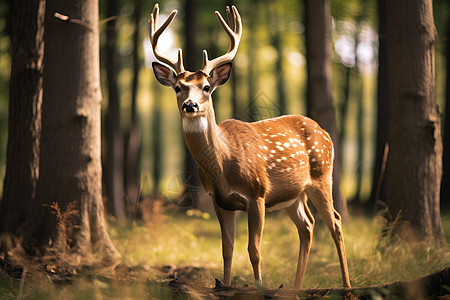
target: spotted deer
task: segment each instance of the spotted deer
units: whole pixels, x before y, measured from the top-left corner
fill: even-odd
[[[157,29],[159,7],[156,3],[149,21],[150,40],[155,57],[167,66],[157,62],[153,62],[153,69],[157,80],[175,91],[185,141],[192,155],[198,164],[198,174],[204,188],[212,198],[221,229],[224,270],[223,280],[226,285],[231,285],[231,272],[236,223],[236,210],[247,211],[249,232],[248,251],[256,282],[261,282],[260,251],[265,212],[281,209],[285,209],[297,228],[300,239],[300,246],[294,287],[301,289],[310,249],[315,220],[306,202],[310,199],[330,230],[335,243],[339,257],[344,287],[350,287],[350,283],[343,238],[340,215],[333,207],[332,191],[333,145],[329,135],[314,121],[306,117],[297,115],[287,115],[251,123],[230,119],[217,126],[211,96],[216,88],[226,83],[231,73],[233,59],[236,54],[242,33],[241,18],[235,6],[227,9],[228,25],[219,12],[215,12],[219,23],[230,39],[230,47],[226,54],[210,61],[205,49],[203,53],[203,66],[199,71],[193,72],[184,70],[181,49],[178,50],[178,57],[176,61],[160,53],[157,46],[159,37],[174,19],[177,11],[172,11],[165,22]]]

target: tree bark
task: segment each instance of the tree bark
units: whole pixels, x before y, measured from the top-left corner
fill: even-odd
[[[307,99],[308,115],[317,121],[330,135],[334,143],[335,155],[333,174],[333,191],[334,207],[341,215],[344,220],[347,218],[347,209],[346,204],[341,193],[340,186],[339,138],[337,128],[337,124],[332,96],[331,65],[331,22],[330,5],[329,0],[304,0],[305,6],[306,26],[305,30],[306,42],[308,80],[307,89],[308,94]]]
[[[106,153],[104,179],[105,177],[105,189],[107,200],[107,207],[110,212],[116,219],[118,223],[123,225],[125,221],[124,188],[123,168],[124,150],[124,143],[120,125],[120,104],[119,91],[117,79],[118,60],[117,47],[117,37],[116,22],[115,18],[118,13],[117,0],[109,0],[107,3],[107,16],[113,18],[107,23],[106,30],[106,69],[108,92],[108,109],[105,119],[105,131]]]
[[[248,16],[247,21],[246,28],[248,44],[248,56],[247,79],[247,95],[248,103],[245,109],[246,117],[245,115],[245,120],[251,122],[257,121],[259,117],[259,113],[257,104],[258,78],[258,51],[256,35],[255,30],[255,24],[259,13],[259,9],[258,2],[252,3],[252,8],[251,12]]]
[[[198,31],[197,30],[197,0],[185,0],[185,18],[184,20],[185,24],[184,28],[185,44],[185,59],[184,61],[186,69],[190,71],[195,71],[200,68],[201,51],[198,49],[197,40]],[[185,156],[184,167],[185,182],[184,183],[185,187],[179,203],[180,206],[186,208],[196,206],[198,202],[201,188],[200,181],[197,174],[197,163],[196,163],[183,140]]]
[[[0,204],[0,232],[18,234],[19,229],[23,223],[33,211],[26,205],[34,199],[39,172],[39,140],[41,132],[41,112],[43,89],[44,30],[45,0],[26,1],[11,1],[10,13],[11,19],[11,65],[8,132],[6,170],[3,189],[3,198]]]
[[[440,215],[439,198],[442,169],[442,147],[440,121],[440,110],[436,102],[435,87],[435,52],[436,30],[434,26],[432,0],[398,0],[386,2],[386,28],[389,82],[389,130],[388,134],[389,150],[386,174],[386,194],[390,220],[395,226],[402,237],[413,244],[418,243],[445,245],[445,239]]]
[[[127,209],[129,215],[133,217],[136,215],[139,201],[139,169],[140,157],[141,135],[139,120],[139,115],[137,111],[137,101],[139,77],[140,65],[139,55],[140,27],[142,0],[135,0],[133,16],[133,21],[135,28],[133,35],[133,51],[132,55],[133,65],[133,79],[132,86],[131,109],[131,122],[129,130],[126,136],[125,161],[124,168],[125,173],[124,176],[128,208]]]
[[[446,43],[445,47],[446,65],[446,96],[445,115],[444,120],[443,155],[443,174],[441,186],[441,193],[440,198],[442,208],[449,209],[450,207],[450,41],[450,20],[447,19],[446,30]],[[450,4],[449,6],[447,2],[447,7],[450,8]]]
[[[40,255],[47,253],[80,255],[79,263],[84,264],[117,262],[119,255],[108,235],[103,213],[102,191],[100,111],[101,105],[99,59],[98,4],[96,0],[77,1],[65,0],[47,0],[45,24],[45,74],[43,82],[44,90],[42,110],[42,124],[40,166],[40,174],[36,194],[36,200],[26,202],[33,212],[25,222],[23,246],[30,253]],[[77,260],[73,259],[70,263],[77,264]]]
[[[388,101],[388,96],[389,84],[387,66],[386,27],[386,0],[378,0],[379,35],[378,68],[377,101],[377,121],[375,159],[372,186],[369,202],[376,209],[378,199],[385,201],[384,168],[385,170],[385,152],[387,140],[387,134],[389,126]]]

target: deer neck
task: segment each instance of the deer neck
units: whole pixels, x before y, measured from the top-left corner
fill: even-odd
[[[183,134],[187,145],[193,157],[200,167],[211,173],[222,172],[224,159],[228,156],[230,152],[227,145],[226,138],[219,127],[216,123],[214,113],[212,113],[201,117],[191,118],[182,118]]]

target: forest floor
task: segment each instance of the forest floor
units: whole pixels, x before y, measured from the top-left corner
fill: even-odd
[[[378,216],[369,216],[352,214],[348,223],[343,226],[352,286],[359,287],[351,290],[339,288],[342,281],[335,247],[327,229],[319,219],[316,226],[304,284],[306,290],[291,290],[297,261],[298,239],[295,228],[284,213],[269,214],[266,221],[262,247],[262,260],[263,282],[261,286],[255,286],[246,248],[247,243],[246,220],[245,215],[239,216],[234,257],[232,287],[225,286],[218,280],[222,275],[222,266],[220,232],[217,220],[204,213],[193,211],[183,213],[164,210],[144,216],[144,220],[122,228],[110,221],[110,235],[122,256],[122,263],[114,269],[72,269],[50,264],[39,265],[33,269],[10,265],[4,260],[0,260],[0,299],[179,299],[204,298],[257,299],[292,298],[313,299],[317,298],[374,299],[450,299],[450,248],[438,249],[429,248],[420,253],[414,252],[400,240],[381,238],[381,233],[385,226],[383,219]],[[443,221],[448,242],[450,239],[450,214],[443,214]]]

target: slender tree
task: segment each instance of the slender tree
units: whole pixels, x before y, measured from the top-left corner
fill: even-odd
[[[107,14],[110,19],[106,27],[106,69],[108,92],[108,109],[105,119],[106,154],[105,163],[105,173],[104,173],[107,202],[110,213],[115,216],[119,224],[125,224],[125,218],[123,164],[123,148],[124,143],[120,125],[120,108],[119,89],[117,79],[118,71],[117,35],[116,24],[116,18],[118,14],[118,0],[107,0]]]
[[[330,5],[329,0],[304,0],[306,23],[305,29],[307,57],[307,70],[308,76],[307,93],[308,91],[307,101],[308,115],[317,121],[330,135],[334,143],[335,155],[333,174],[333,196],[335,209],[346,219],[347,211],[346,205],[341,194],[340,185],[339,140],[334,106],[332,97],[331,78],[331,22]]]
[[[278,52],[277,58],[275,62],[275,73],[276,81],[277,99],[279,111],[281,115],[287,114],[287,99],[284,85],[286,81],[284,74],[283,65],[283,51],[282,28],[283,24],[277,9],[273,9],[267,13],[271,16],[274,21],[273,24],[267,24],[270,28],[271,38],[271,42],[273,46]]]
[[[153,103],[152,112],[152,138],[153,160],[153,171],[152,171],[154,186],[153,192],[154,196],[154,199],[159,199],[161,192],[159,187],[161,182],[162,162],[162,141],[161,130],[162,120],[161,116],[162,112],[161,107],[161,102],[157,100],[161,98],[161,87],[159,83],[154,80],[153,83],[153,99],[156,99]]]
[[[99,57],[98,4],[96,0],[77,1],[65,0],[47,0],[45,23],[45,53],[44,57],[45,71],[43,83],[44,90],[42,110],[42,126],[40,160],[40,172],[35,201],[28,200],[27,204],[33,212],[27,219],[23,228],[23,245],[29,252],[46,253],[70,253],[81,258],[68,260],[71,264],[102,262],[117,262],[119,255],[108,235],[103,213],[102,190],[100,111],[101,107]]]
[[[132,95],[131,100],[131,123],[126,136],[125,161],[124,169],[125,173],[125,185],[129,214],[133,216],[136,212],[137,205],[139,201],[139,169],[140,155],[141,137],[139,117],[137,110],[137,100],[140,65],[139,53],[140,37],[140,27],[142,3],[142,0],[135,0],[134,4],[133,21],[135,29],[133,35],[133,51],[132,55],[133,67]]]
[[[232,115],[233,118],[238,118],[239,114],[238,101],[238,82],[239,74],[237,66],[235,65],[233,69],[233,77],[232,75],[230,79],[231,95]],[[225,0],[226,7],[227,6],[232,7],[235,3],[235,1],[233,0]]]
[[[247,79],[248,79],[247,86],[247,92],[248,103],[246,109],[246,121],[257,121],[258,117],[258,107],[256,102],[258,87],[258,74],[257,51],[258,51],[256,34],[255,29],[255,25],[257,17],[259,13],[259,9],[258,2],[252,4],[251,13],[248,14],[246,27],[249,28],[245,31],[247,32],[248,48],[248,56]]]
[[[28,205],[34,199],[39,172],[39,142],[41,131],[41,110],[43,90],[44,29],[45,0],[34,0],[29,2],[21,1],[10,1],[11,35],[11,64],[8,134],[6,170],[3,189],[3,198],[1,202],[0,219],[0,232],[17,234],[25,221],[33,212]]]
[[[369,202],[375,207],[377,201],[381,199],[385,201],[384,174],[387,151],[387,133],[389,125],[388,110],[388,88],[389,84],[387,68],[386,23],[386,0],[379,0],[378,2],[379,43],[378,58],[378,73],[377,96],[377,101],[376,144],[374,169],[371,193]]]
[[[431,244],[445,244],[445,239],[440,215],[439,198],[442,170],[442,146],[439,108],[436,102],[435,85],[435,44],[437,32],[434,25],[432,0],[398,0],[386,2],[386,29],[389,83],[389,129],[388,133],[389,151],[386,174],[386,195],[390,218],[400,235],[408,241],[427,243],[427,248]]]
[[[198,6],[197,0],[185,0],[185,7],[184,32],[185,42],[184,61],[186,69],[191,71],[195,71],[200,68],[201,51],[199,49],[197,41],[198,35],[197,14]],[[186,207],[196,205],[198,201],[199,192],[201,189],[200,181],[197,174],[197,164],[190,153],[185,143],[183,143],[185,156],[184,166],[185,176],[185,189],[180,204],[181,206]]]

